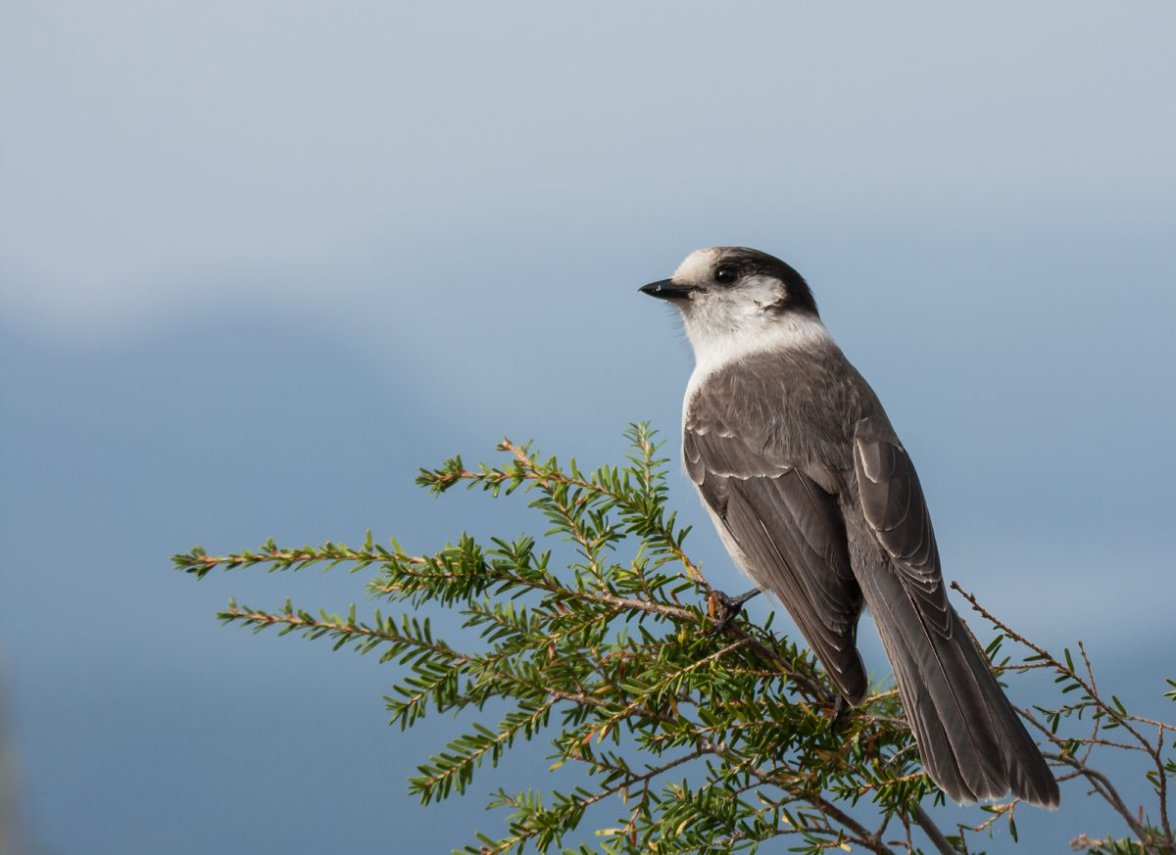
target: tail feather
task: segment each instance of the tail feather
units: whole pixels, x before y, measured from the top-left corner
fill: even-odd
[[[931,622],[896,576],[879,567],[875,573],[861,574],[866,603],[870,607],[895,674],[900,696],[929,776],[952,800],[961,803],[998,799],[1011,791],[1015,797],[1039,806],[1056,807],[1061,802],[1057,784],[1050,769],[994,677],[983,654],[976,647],[959,616],[947,603],[947,632],[939,621]]]

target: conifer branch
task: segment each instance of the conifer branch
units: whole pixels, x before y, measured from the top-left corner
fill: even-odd
[[[545,527],[541,537],[476,540],[467,534],[433,552],[410,554],[394,541],[378,545],[369,531],[361,545],[281,547],[270,539],[259,548],[217,556],[198,547],[174,557],[175,567],[202,579],[215,569],[295,572],[314,567],[373,571],[365,591],[394,610],[361,618],[353,605],[345,615],[296,609],[290,602],[271,612],[229,602],[221,621],[318,639],[377,656],[396,670],[385,700],[392,724],[407,730],[430,712],[471,714],[506,707],[493,727],[474,722],[421,765],[410,786],[425,804],[462,793],[521,740],[550,739],[552,769],[566,764],[582,773],[571,791],[498,792],[489,806],[508,811],[502,836],[477,835],[465,852],[548,852],[581,827],[598,828],[603,853],[750,852],[772,838],[785,837],[796,850],[815,854],[853,846],[876,854],[915,850],[911,829],[920,829],[938,853],[966,852],[968,834],[991,833],[999,822],[1015,837],[1015,803],[987,807],[982,820],[945,835],[924,803],[937,792],[923,773],[895,690],[876,690],[858,707],[835,716],[836,691],[812,655],[767,624],[756,626],[744,614],[725,622],[711,609],[717,594],[684,548],[687,531],[669,511],[665,464],[651,430],[639,424],[627,432],[633,451],[624,466],[607,466],[588,472],[503,440],[504,463],[470,468],[458,456],[420,475],[417,482],[437,495],[461,484],[496,498],[524,492]],[[1059,705],[1021,712],[1051,746],[1050,760],[1110,804],[1133,837],[1127,842],[1078,836],[1075,844],[1092,852],[1174,853],[1168,810],[1172,725],[1130,713],[1115,696],[1102,694],[1085,647],[1079,642],[1080,669],[1068,651],[1059,659],[998,621],[969,594],[954,586],[999,634],[986,650],[1006,677],[1044,668],[1053,671],[1061,692]],[[1149,757],[1156,822],[1129,811],[1117,785],[1090,763],[1099,752],[1128,750]],[[448,609],[465,620],[459,644],[436,638],[423,614]],[[1029,651],[1019,662],[999,655],[1006,639]],[[903,831],[901,840],[886,832],[895,819]]]

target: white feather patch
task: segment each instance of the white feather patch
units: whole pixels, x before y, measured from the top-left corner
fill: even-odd
[[[681,263],[671,278],[675,282],[681,284],[697,284],[705,281],[710,277],[712,266],[719,253],[719,248],[710,247],[694,251]]]
[[[684,318],[687,334],[694,351],[696,364],[687,387],[684,403],[685,408],[697,390],[711,374],[756,353],[784,350],[807,349],[832,344],[832,337],[819,318],[805,313],[767,314],[760,312],[747,317],[740,329],[716,328],[688,315]]]

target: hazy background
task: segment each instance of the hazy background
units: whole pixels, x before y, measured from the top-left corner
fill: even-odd
[[[1087,640],[1105,687],[1154,715],[1176,645],[1171,435],[1176,421],[1174,7],[1167,3],[814,4],[258,2],[5,2],[0,9],[0,656],[10,769],[29,846],[38,853],[442,852],[502,827],[480,796],[423,809],[405,795],[407,777],[453,726],[437,718],[409,736],[388,729],[381,699],[393,676],[372,659],[330,654],[328,646],[219,628],[212,617],[231,595],[253,605],[345,606],[363,595],[359,576],[216,574],[201,584],[170,571],[168,555],[200,543],[215,552],[257,545],[269,535],[287,543],[397,535],[408,549],[433,549],[465,528],[509,534],[534,525],[519,503],[499,509],[472,495],[433,501],[410,484],[416,469],[456,452],[485,459],[504,433],[590,464],[619,459],[625,423],[650,418],[677,447],[676,428],[690,355],[669,310],[635,293],[698,246],[739,242],[782,255],[810,279],[830,329],[878,390],[918,464],[933,511],[947,571],[1013,624],[1051,647]],[[1023,852],[1065,851],[1070,836],[1120,830],[1069,783],[1060,814],[1019,813]],[[675,506],[700,528],[689,544],[718,583],[740,587],[684,478],[674,475]],[[476,792],[542,784],[542,748],[476,780]]]

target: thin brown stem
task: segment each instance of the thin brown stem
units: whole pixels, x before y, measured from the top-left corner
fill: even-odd
[[[958,850],[950,844],[946,837],[923,807],[918,803],[911,816],[931,841],[941,855],[958,855]]]
[[[1073,768],[1086,778],[1100,795],[1124,820],[1146,851],[1151,852],[1146,843],[1148,838],[1147,829],[1134,817],[1109,779],[1102,773],[1086,765],[1076,758],[1057,754],[1045,753],[1045,757]]]
[[[799,796],[817,809],[827,818],[831,818],[852,834],[854,842],[879,855],[894,855],[893,850],[882,841],[878,835],[872,832],[836,805],[823,797],[818,789],[817,793],[806,792]],[[747,771],[763,783],[783,788],[787,792],[795,792],[795,782],[781,782],[774,775],[767,773],[752,765],[746,765]],[[726,759],[726,749],[720,745],[705,743],[705,747],[717,756]]]

